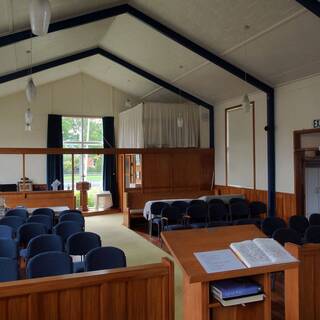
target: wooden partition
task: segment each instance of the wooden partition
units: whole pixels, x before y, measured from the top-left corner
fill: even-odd
[[[244,194],[246,198],[250,201],[261,201],[267,204],[268,198],[268,192],[265,190],[250,189],[237,187],[225,186],[221,186],[217,185],[214,189],[216,194]],[[296,199],[295,194],[276,192],[276,214],[287,221],[291,216],[297,214],[296,207]]]
[[[163,258],[162,263],[127,268],[92,272],[11,282],[0,284],[0,316],[1,320],[110,320],[174,320],[174,291],[173,264],[168,258]]]
[[[291,306],[286,309],[286,320],[320,320],[320,274],[319,270],[320,262],[320,244],[307,244],[300,246],[289,243],[286,244],[286,249],[300,261],[299,267],[298,269],[288,270],[285,273],[285,304]]]
[[[0,192],[0,197],[6,198],[5,199],[7,207],[25,206],[30,208],[41,207],[66,206],[67,206],[71,209],[75,209],[75,197],[73,191],[35,191],[33,192]]]

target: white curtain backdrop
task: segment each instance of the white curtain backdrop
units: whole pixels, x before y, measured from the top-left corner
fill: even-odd
[[[159,148],[164,147],[199,147],[199,143],[200,139],[199,134],[199,106],[190,104],[155,103],[144,103],[143,113],[144,143],[145,147],[155,147]],[[183,126],[178,128],[178,119],[182,119]]]
[[[118,148],[144,148],[143,122],[143,103],[142,103],[134,107],[119,114],[119,139]]]

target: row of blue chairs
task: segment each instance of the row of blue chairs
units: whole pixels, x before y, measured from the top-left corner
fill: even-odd
[[[26,278],[34,278],[70,274],[74,272],[74,266],[72,259],[68,253],[61,251],[50,251],[46,252],[40,253],[31,258],[28,262],[26,270]],[[92,271],[117,268],[126,267],[126,258],[124,252],[120,249],[113,247],[98,247],[91,250],[85,255],[84,264],[84,271]],[[4,257],[0,257],[0,282],[7,281],[14,281],[19,279],[19,270],[17,260]]]
[[[221,199],[211,199],[208,203],[202,200],[197,199],[190,202],[180,201],[175,201],[171,204],[164,202],[155,202],[151,205],[152,225],[157,225],[158,237],[159,237],[161,231],[178,230],[188,228],[196,228],[220,226],[224,225],[237,224],[239,220],[252,219],[256,224],[260,224],[260,215],[267,212],[266,204],[258,201],[249,203],[247,200],[240,198],[234,198],[230,200],[229,205],[225,204]]]

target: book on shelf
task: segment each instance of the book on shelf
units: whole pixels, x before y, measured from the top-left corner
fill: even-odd
[[[258,239],[244,241],[230,244],[230,247],[233,251],[248,268],[275,264],[288,263],[297,261],[283,246],[273,239],[267,238],[256,238]]]
[[[234,279],[228,279],[216,281],[211,284],[211,289],[212,293],[215,297],[219,297],[221,299],[229,299],[246,296],[254,295],[262,293],[262,289],[261,285],[255,282],[249,278],[236,278]]]
[[[217,298],[215,295],[216,300],[220,302],[225,307],[237,305],[244,305],[250,303],[262,301],[264,300],[264,294],[262,293],[260,294],[253,295],[240,297],[229,299],[222,299],[217,296]]]

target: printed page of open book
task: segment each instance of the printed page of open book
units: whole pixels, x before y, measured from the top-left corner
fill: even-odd
[[[292,256],[283,246],[273,239],[267,238],[258,238],[253,240],[253,241],[269,258],[272,262],[273,263],[284,263],[295,262],[298,260]]]
[[[248,267],[255,267],[268,265],[272,264],[272,262],[266,254],[251,240],[247,240],[242,242],[232,243],[231,242],[230,247],[236,254],[247,266]]]

